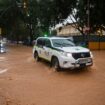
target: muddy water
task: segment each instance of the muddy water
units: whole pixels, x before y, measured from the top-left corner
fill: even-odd
[[[68,69],[69,70],[63,70],[60,72],[56,72],[51,68],[50,67],[49,63],[43,62],[45,61],[38,62],[38,63],[34,61],[32,54],[32,49],[31,47],[19,46],[9,46],[8,48],[8,52],[0,55],[0,71],[6,70],[7,71],[1,73],[0,76],[0,105],[105,105],[105,55],[105,51],[93,51],[94,57],[94,64],[91,68],[82,70],[76,70],[72,71]]]

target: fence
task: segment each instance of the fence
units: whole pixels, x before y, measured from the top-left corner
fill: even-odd
[[[80,44],[85,47],[87,47],[93,50],[105,50],[105,35],[101,36],[97,35],[86,35],[82,36],[83,35],[79,36],[73,36],[74,42],[78,44]]]

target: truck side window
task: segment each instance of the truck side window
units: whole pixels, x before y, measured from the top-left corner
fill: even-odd
[[[37,42],[37,46],[39,47],[43,47],[44,45],[44,40],[42,39],[38,39]]]
[[[45,46],[47,47],[51,47],[51,43],[49,39],[46,39],[45,42]]]

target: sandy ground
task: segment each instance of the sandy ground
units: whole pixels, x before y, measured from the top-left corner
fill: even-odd
[[[43,62],[44,61],[38,62],[38,63],[34,61],[32,54],[32,49],[31,47],[19,46],[12,46],[8,47],[8,52],[4,54],[0,54],[0,105],[105,105],[105,51],[93,51],[94,57],[94,64],[90,69],[86,70],[76,70],[72,71],[68,69],[69,70],[63,70],[59,72],[55,72],[51,67],[50,69],[49,63]]]

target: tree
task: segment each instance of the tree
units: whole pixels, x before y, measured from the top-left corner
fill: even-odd
[[[22,1],[20,0],[0,0],[0,28],[1,26],[4,31],[4,33],[2,33],[3,36],[9,38],[11,40],[17,40],[18,43],[18,40],[21,40],[28,36],[29,31],[27,30],[25,22],[26,20],[26,15],[24,11],[23,6],[24,6]]]
[[[51,24],[52,23],[53,24],[58,23],[62,20],[60,19],[66,19],[67,17],[72,11],[76,4],[76,1],[78,0],[45,0],[43,3],[42,0],[40,0],[39,4],[40,2],[40,10],[42,11],[41,14],[43,15],[40,15],[44,18],[42,19],[46,18],[50,23]],[[47,19],[46,17],[47,15]]]
[[[0,11],[1,9],[0,14],[0,26],[4,28],[6,29],[4,30],[11,30],[13,26],[14,27],[15,27],[16,21],[19,17],[20,15],[19,16],[20,13],[16,4],[17,3],[13,1],[15,0],[1,0],[0,3],[0,8],[1,6]]]
[[[22,0],[16,0],[14,3],[14,0],[6,0],[8,1],[4,0],[5,1],[1,0],[2,1],[1,6],[2,4],[3,8],[10,7],[6,10],[9,12],[4,12],[6,14],[1,13],[4,14],[2,16],[3,21],[2,22],[4,23],[0,23],[4,26],[8,28],[9,27],[10,27],[14,26],[15,22],[17,22],[15,17],[14,19],[14,16],[22,19],[26,25],[27,27],[30,31],[30,36],[32,40],[33,38],[32,39],[33,35],[34,34],[40,32],[44,34],[45,33],[49,33],[49,28],[54,26],[58,23],[63,19],[67,18],[67,16],[71,13],[73,9],[76,5],[76,1],[78,0],[44,0],[44,2],[41,0],[26,0],[20,1]],[[25,8],[21,8],[21,10],[20,11],[17,5],[17,3],[23,3],[23,5],[25,1]],[[40,30],[42,31],[37,31]],[[4,21],[5,20],[7,21]]]
[[[90,32],[94,32],[99,28],[103,28],[104,30],[105,22],[105,17],[104,19],[105,15],[105,8],[104,10],[105,5],[104,0],[78,0],[77,7],[76,5],[77,12],[75,16],[76,19],[79,24],[80,22],[79,26],[80,24],[83,28],[85,26],[90,28]]]

